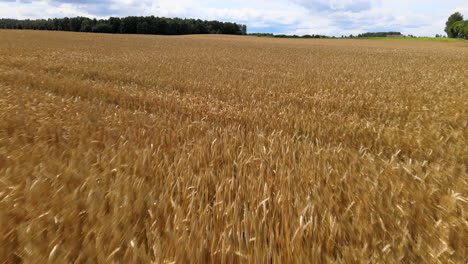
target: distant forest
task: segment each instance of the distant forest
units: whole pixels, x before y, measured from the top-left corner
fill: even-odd
[[[402,35],[401,32],[368,32],[366,33],[360,34],[356,37],[386,37],[388,35]]]
[[[0,29],[21,29],[46,30],[105,33],[138,34],[182,35],[187,34],[223,34],[244,35],[248,32],[246,25],[228,22],[210,21],[195,19],[168,18],[151,16],[147,17],[141,17],[131,16],[122,18],[114,17],[107,19],[100,19],[100,20],[83,17],[45,19],[31,20],[0,19]]]
[[[261,37],[284,38],[336,38],[332,36],[320,35],[304,35],[300,36],[296,35],[277,35],[270,33],[251,33],[247,35],[249,35]],[[356,36],[351,35],[347,36],[341,36],[341,38],[346,38],[367,37],[365,38],[372,37],[385,37],[388,35],[401,35],[401,32],[396,32],[390,31],[392,32],[369,32],[360,34]]]
[[[335,38],[323,35],[288,35],[282,34],[276,35],[272,33],[251,33],[247,35],[261,37],[281,38]]]

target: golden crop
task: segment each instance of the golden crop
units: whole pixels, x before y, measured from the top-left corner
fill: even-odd
[[[464,263],[468,258],[467,182],[468,146],[468,47],[467,43],[415,42],[360,40],[300,40],[226,36],[167,36],[117,35],[1,30],[0,35],[0,262],[51,263],[421,263]]]

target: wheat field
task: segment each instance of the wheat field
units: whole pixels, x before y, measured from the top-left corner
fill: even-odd
[[[0,263],[465,263],[468,259],[468,171],[468,43],[361,40],[296,40],[214,35],[171,36],[117,35],[53,32],[0,30]]]

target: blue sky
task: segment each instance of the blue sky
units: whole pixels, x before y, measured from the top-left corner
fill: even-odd
[[[239,22],[247,25],[249,33],[262,32],[282,34],[321,34],[338,36],[376,31],[400,31],[405,34],[410,34],[420,36],[433,36],[437,34],[443,34],[444,25],[449,15],[456,11],[461,12],[468,19],[468,0],[342,0],[225,0],[221,1],[209,0],[105,0],[99,1],[83,0],[0,0],[0,17],[26,19],[80,16],[103,18],[111,16],[148,15],[171,17],[210,19]]]

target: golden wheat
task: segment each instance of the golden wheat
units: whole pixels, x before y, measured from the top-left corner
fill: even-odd
[[[137,36],[1,30],[0,35],[0,262],[51,263],[399,263],[464,263],[468,258],[467,182],[468,144],[468,45],[464,43],[414,42],[358,40],[301,40],[224,36]]]

